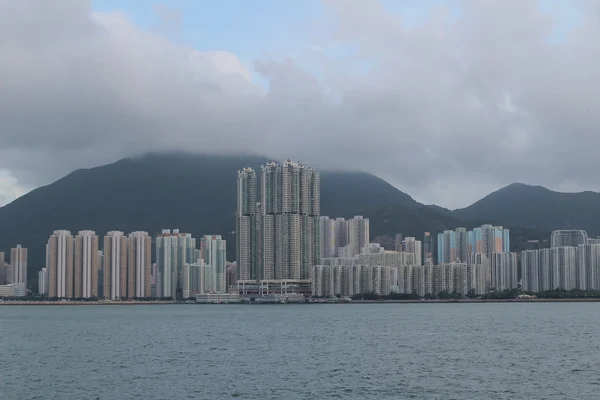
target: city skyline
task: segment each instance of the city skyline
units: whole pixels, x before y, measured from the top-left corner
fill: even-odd
[[[461,295],[518,289],[569,290],[598,289],[600,282],[600,239],[590,239],[585,230],[554,230],[550,237],[550,249],[526,250],[519,254],[510,251],[510,229],[487,224],[468,230],[462,227],[437,233],[437,244],[430,232],[423,232],[423,240],[395,233],[394,251],[387,250],[378,243],[370,243],[370,220],[359,215],[346,219],[320,215],[320,175],[316,170],[301,163],[289,160],[282,164],[270,162],[262,166],[260,182],[253,168],[243,168],[237,172],[236,247],[237,285],[241,284],[244,292],[265,282],[285,285],[293,281],[304,287],[311,283],[313,291],[337,290],[344,280],[349,295],[360,294],[348,286],[348,267],[378,267],[377,278],[368,278],[366,288],[375,288],[378,295],[383,295],[388,286],[382,274],[394,274],[390,284],[395,293],[405,294],[408,287],[421,296],[435,294],[436,287],[459,289]],[[85,299],[189,298],[198,294],[229,294],[226,243],[221,235],[203,235],[197,248],[195,238],[176,229],[164,229],[155,239],[155,265],[151,260],[152,240],[147,232],[137,231],[126,234],[120,231],[107,231],[100,251],[98,234],[91,230],[83,230],[74,235],[65,230],[55,230],[46,244],[46,265],[38,271],[38,292],[51,297]],[[11,252],[11,263],[7,269],[4,261],[1,277],[9,285],[1,285],[2,293],[27,294],[27,249],[18,244]],[[350,273],[357,282],[371,269]],[[433,262],[433,248],[437,245],[437,263]]]
[[[393,292],[403,294],[409,286],[419,295],[436,293],[426,291],[444,283],[443,274],[459,274],[456,279],[468,281],[453,284],[479,294],[488,290],[509,290],[521,288],[530,292],[558,290],[600,290],[600,240],[587,238],[587,232],[580,230],[557,230],[552,233],[554,246],[545,249],[527,250],[520,253],[499,251],[468,253],[465,262],[421,263],[426,253],[414,237],[404,237],[402,252],[390,251],[372,242],[357,253],[351,252],[352,246],[341,247],[337,257],[323,258],[311,268],[311,274],[319,270],[319,279],[341,279],[341,273],[348,274],[347,266],[387,268],[385,274],[393,273],[396,278],[392,279]],[[151,239],[146,232],[133,232],[128,235],[117,231],[108,232],[104,238],[104,249],[98,250],[98,237],[94,231],[80,231],[74,236],[68,231],[57,230],[51,235],[47,245],[47,266],[38,271],[40,293],[53,297],[78,298],[142,298],[151,291],[149,282],[158,283],[153,277],[152,268],[159,269],[150,265]],[[171,237],[177,239],[173,243],[182,253],[200,257],[196,263],[183,262],[182,288],[190,296],[190,288],[197,293],[225,293],[228,289],[225,285],[225,241],[218,235],[205,235],[201,239],[199,248],[185,246],[186,241],[196,242],[189,234],[180,234],[178,230],[165,230],[157,239]],[[502,241],[507,235],[506,229],[489,225],[482,225],[483,237],[490,235],[491,250],[502,249]],[[102,267],[104,273],[104,296],[96,290],[99,281],[94,282],[92,271],[98,273],[98,265],[105,256],[108,260]],[[13,250],[14,265],[22,264],[27,249],[17,246]],[[367,222],[361,216],[347,220],[320,218],[320,223],[343,222],[348,226],[354,221]],[[324,267],[343,268],[328,278],[324,278]],[[312,280],[313,289],[320,293],[323,283]],[[399,276],[404,276],[405,284],[397,288]],[[481,273],[489,277],[481,287]],[[462,227],[453,232],[467,233]],[[519,277],[517,263],[521,264],[521,273]],[[25,295],[23,283],[19,292]],[[360,293],[353,289],[349,296]],[[473,248],[486,249],[484,244]],[[579,238],[585,238],[585,243],[579,243]],[[564,245],[567,240],[576,245]],[[474,229],[470,234],[479,237]],[[432,235],[425,231],[424,238]],[[412,283],[406,283],[409,275]],[[383,295],[380,287],[376,292]],[[13,280],[12,285],[21,283]],[[334,285],[340,287],[341,281]]]

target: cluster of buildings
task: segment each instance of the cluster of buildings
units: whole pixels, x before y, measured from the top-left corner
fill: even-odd
[[[74,237],[70,231],[62,230],[53,231],[46,246],[46,266],[39,272],[38,279],[39,293],[49,297],[85,299],[105,298],[110,300],[154,298],[184,298],[193,297],[198,293],[227,292],[226,272],[226,241],[218,235],[203,235],[199,248],[191,234],[173,230],[165,230],[153,239],[147,232],[133,232],[127,235],[119,231],[110,231],[102,239],[102,249],[100,249],[100,237],[90,230],[79,231]],[[154,245],[155,263],[151,260]]]
[[[287,160],[284,164],[269,163],[260,169],[260,188],[256,171],[251,168],[240,169],[237,178],[236,242],[238,274],[237,291],[242,296],[263,296],[278,293],[311,294],[317,296],[350,296],[361,293],[388,294],[392,292],[424,295],[448,292],[482,294],[493,288],[498,289],[516,288],[519,283],[517,254],[509,252],[509,230],[487,224],[469,231],[463,228],[437,234],[437,254],[434,237],[427,231],[422,240],[396,235],[395,251],[386,251],[381,246],[370,243],[369,220],[359,215],[349,219],[320,216],[320,182],[318,172],[308,166]]]
[[[423,266],[420,262],[421,252],[387,251],[375,244],[370,244],[354,257],[346,257],[324,258],[313,270],[312,293],[316,296],[351,296],[364,293],[373,293],[377,295],[387,295],[391,293],[408,294],[416,294],[422,297],[439,294],[440,292],[455,293],[466,295],[482,295],[494,288],[498,290],[517,288],[519,283],[517,254],[508,252],[476,253],[468,253],[464,262],[458,261],[434,265],[429,257]],[[407,250],[413,249],[414,238],[407,238],[403,242],[408,243]]]
[[[581,230],[560,230],[552,233],[550,248],[523,251],[519,255],[510,251],[510,231],[500,226],[486,225],[469,230],[458,228],[433,235],[426,231],[422,240],[396,234],[393,252],[369,241],[369,219],[359,216],[347,219],[320,216],[320,174],[310,166],[288,160],[282,164],[271,162],[260,168],[260,186],[256,170],[249,168],[239,170],[237,176],[236,240],[236,263],[226,262],[226,242],[220,235],[204,235],[198,246],[191,234],[167,229],[153,238],[146,232],[109,232],[101,238],[92,230],[79,231],[75,236],[65,230],[56,230],[50,237],[46,246],[46,265],[38,274],[39,292],[50,297],[93,299],[187,298],[205,296],[206,302],[219,301],[230,295],[269,299],[274,296],[352,296],[360,293],[436,295],[442,292],[479,296],[492,290],[521,289],[533,292],[561,289],[600,289],[600,239],[591,239]],[[18,246],[11,251],[10,264],[4,263],[4,254],[0,252],[0,296],[26,296],[27,268],[27,249]]]
[[[578,289],[583,290],[600,290],[600,239],[589,238],[586,231],[580,230],[557,230],[551,234],[550,248],[528,250],[521,252],[521,267],[522,287],[524,291],[537,292],[559,289],[564,290]]]
[[[27,277],[27,249],[18,244],[16,247],[11,249],[10,258],[10,264],[5,263],[5,253],[0,251],[0,297],[20,297],[26,295]]]
[[[347,220],[343,218],[330,218],[327,216],[321,216],[319,220],[320,227],[320,258],[345,257],[352,257],[358,254],[362,248],[366,246],[370,243],[369,225],[369,220],[360,216],[355,216],[354,218]]]
[[[303,164],[288,160],[282,164],[271,162],[261,167],[260,191],[258,191],[257,174],[253,168],[245,168],[237,173],[236,246],[236,256],[238,267],[238,279],[242,281],[278,281],[282,280],[301,281],[309,281],[312,266],[318,264],[321,253],[320,220],[320,175],[316,170]]]
[[[510,231],[500,226],[484,225],[469,231],[465,228],[457,228],[454,230],[446,230],[437,234],[437,263],[464,262],[469,254],[510,253]]]

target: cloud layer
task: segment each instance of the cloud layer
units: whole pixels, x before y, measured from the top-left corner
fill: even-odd
[[[357,0],[326,0],[327,17],[308,48],[294,49],[277,59],[255,59],[252,72],[233,53],[203,52],[182,45],[153,30],[145,32],[120,13],[94,13],[86,1],[0,0],[0,201],[16,197],[22,190],[45,184],[77,168],[93,166],[149,151],[183,149],[204,152],[251,152],[276,157],[291,157],[323,167],[360,169],[377,174],[422,201],[450,207],[463,207],[502,185],[518,181],[569,190],[600,189],[595,172],[600,166],[596,152],[600,142],[600,46],[600,22],[594,1],[576,3],[588,12],[574,29],[556,38],[556,18],[532,1],[468,0],[443,4],[414,25],[376,3]],[[170,31],[183,16],[168,9],[158,9]],[[268,90],[256,83],[256,75],[269,82]]]

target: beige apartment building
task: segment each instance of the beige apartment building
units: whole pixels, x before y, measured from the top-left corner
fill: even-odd
[[[69,231],[63,230],[56,230],[50,237],[47,246],[48,284],[48,296],[53,297],[68,298],[74,296],[73,285],[74,254],[73,237]]]
[[[87,231],[80,231],[75,238],[74,261],[74,298],[87,298],[98,297],[98,276],[100,259],[98,253],[99,240],[94,231],[85,230]]]

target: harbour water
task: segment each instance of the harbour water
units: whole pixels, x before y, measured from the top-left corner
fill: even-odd
[[[0,306],[0,399],[59,399],[63,400],[108,399],[394,399],[597,399],[600,388],[600,303],[480,303],[476,304],[360,304],[338,305],[200,305],[94,306]]]

